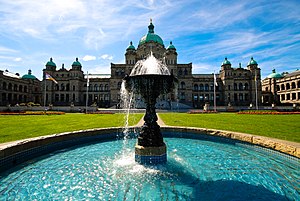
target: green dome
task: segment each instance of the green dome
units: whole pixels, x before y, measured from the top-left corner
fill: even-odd
[[[147,34],[140,39],[139,44],[140,45],[141,45],[148,42],[155,42],[160,44],[164,46],[163,41],[161,38],[161,37],[154,33],[154,24],[153,26],[152,21],[151,19],[150,24],[148,27],[149,30]]]
[[[52,66],[56,67],[56,64],[54,63],[52,58],[50,58],[50,62],[49,60],[46,64],[46,66]]]
[[[275,69],[273,69],[271,74],[266,77],[268,78],[272,78],[279,79],[284,77],[279,73],[276,73]]]
[[[81,66],[81,64],[78,60],[78,58],[75,59],[77,60],[73,62],[72,66]]]
[[[34,79],[32,80],[38,79],[33,75],[32,74],[31,70],[28,70],[28,74],[23,75],[22,78],[23,79]]]
[[[222,65],[231,65],[230,61],[227,60],[227,57],[225,57],[225,59],[222,63]]]
[[[133,45],[132,41],[131,41],[129,46],[127,47],[126,51],[131,50],[135,50],[135,47]]]
[[[166,48],[168,49],[172,49],[176,50],[175,46],[171,43],[173,42],[171,40],[170,43],[168,47]]]
[[[252,56],[251,59],[248,64],[249,65],[258,65],[258,64],[253,58]]]

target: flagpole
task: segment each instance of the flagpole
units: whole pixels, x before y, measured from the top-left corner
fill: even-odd
[[[88,71],[87,72],[87,83],[86,96],[86,112],[87,114],[88,102],[88,92],[89,84]]]
[[[217,85],[216,80],[216,76],[214,71],[214,112],[216,112],[216,83]]]
[[[46,111],[46,75],[44,75],[44,86],[45,84],[44,91],[44,111]]]
[[[256,99],[256,110],[258,110],[258,90],[257,87],[258,89],[257,84],[257,72],[255,68],[255,85]]]

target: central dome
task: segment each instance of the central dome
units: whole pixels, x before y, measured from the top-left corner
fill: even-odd
[[[154,25],[152,24],[152,20],[150,20],[150,25],[148,26],[148,30],[149,29],[147,34],[142,37],[139,42],[139,45],[141,45],[148,42],[155,42],[161,44],[163,46],[164,46],[163,41],[161,37],[154,33]]]

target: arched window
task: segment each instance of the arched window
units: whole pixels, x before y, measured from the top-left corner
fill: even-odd
[[[27,86],[24,86],[24,92],[27,92]]]
[[[205,91],[209,91],[209,85],[207,84],[205,84]]]
[[[286,85],[286,90],[289,90],[290,88],[290,84],[288,82]]]
[[[194,84],[194,91],[198,91],[198,84]]]
[[[285,85],[283,84],[281,84],[281,90],[285,90]]]
[[[100,84],[100,91],[103,91],[103,86],[104,85]]]
[[[239,83],[239,90],[243,90],[243,84],[241,83]]]
[[[294,82],[292,82],[291,87],[293,89],[297,88],[296,87],[296,83]]]
[[[70,84],[68,84],[70,83],[66,84],[66,91],[70,91]]]
[[[73,91],[77,90],[76,89],[75,85],[73,85]]]
[[[244,83],[246,84],[244,86],[245,90],[249,90],[249,86],[248,83]]]
[[[210,91],[214,91],[214,84],[212,82],[210,85]]]
[[[17,91],[18,89],[18,88],[17,84],[14,84],[14,91]]]
[[[178,75],[181,76],[182,75],[182,71],[181,68],[178,72]]]
[[[63,83],[61,85],[61,91],[64,91],[65,89],[65,87]]]
[[[200,87],[200,91],[203,91],[204,89],[204,85],[202,84],[201,83],[199,89]]]
[[[188,75],[188,72],[186,68],[184,71],[184,75]]]
[[[181,86],[180,84],[181,88],[181,89],[185,89],[185,82],[181,82]]]
[[[278,91],[280,91],[280,86],[278,84],[276,87],[277,92]]]
[[[56,84],[56,91],[59,91],[59,86],[60,85]]]
[[[94,91],[96,92],[98,89],[98,85],[96,83],[94,86]]]
[[[3,90],[6,90],[7,89],[7,85],[6,82],[3,82]]]
[[[237,90],[237,85],[238,84],[234,83],[234,90]]]
[[[12,90],[12,84],[10,82],[8,85],[8,90]]]
[[[108,91],[109,90],[108,85],[107,83],[105,86],[105,89],[103,90]]]
[[[23,86],[21,85],[19,85],[19,92],[22,92],[23,90]]]

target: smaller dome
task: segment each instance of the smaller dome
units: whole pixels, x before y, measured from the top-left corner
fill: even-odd
[[[170,43],[168,47],[167,48],[167,49],[171,49],[176,50],[175,46],[171,43],[173,42],[171,40]]]
[[[277,74],[275,69],[273,69],[271,74],[266,77],[269,78],[273,78],[278,79],[283,78],[283,75],[279,73],[278,72]]]
[[[75,59],[77,60],[73,62],[72,66],[81,66],[81,64],[78,60],[78,58]]]
[[[251,59],[248,64],[249,65],[258,65],[258,64],[253,58],[252,56]]]
[[[52,66],[56,67],[56,64],[54,63],[52,58],[50,58],[50,62],[49,60],[46,64],[46,66]]]
[[[231,65],[230,61],[227,60],[227,57],[225,57],[225,59],[222,63],[222,65]]]
[[[34,79],[32,80],[38,79],[33,75],[32,74],[32,73],[30,69],[28,70],[28,74],[23,75],[22,78],[23,79]]]
[[[131,41],[129,46],[127,47],[126,51],[131,50],[135,50],[135,47],[133,45],[132,41]]]

